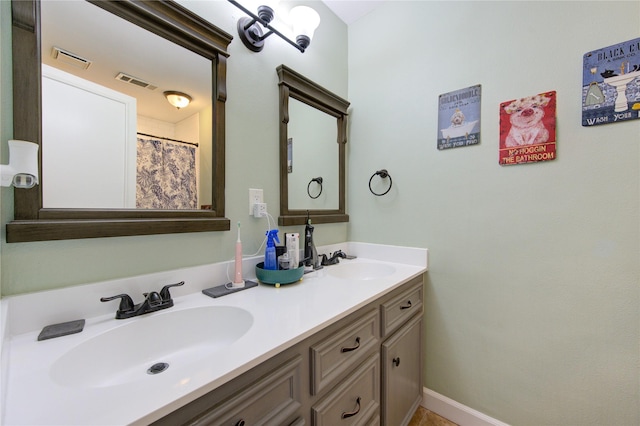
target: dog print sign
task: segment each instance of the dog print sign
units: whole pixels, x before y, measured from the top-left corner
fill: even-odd
[[[636,119],[640,118],[640,38],[632,40],[586,53],[583,58],[582,116],[582,125],[587,127]]]
[[[438,134],[437,142],[437,146],[439,150],[478,144],[480,141],[480,123],[481,89],[480,85],[474,86],[443,94],[439,96]]]
[[[500,138],[499,165],[508,165],[528,163],[552,160],[556,158],[556,91],[552,91],[500,103]]]

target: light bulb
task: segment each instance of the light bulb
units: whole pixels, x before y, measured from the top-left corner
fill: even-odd
[[[308,46],[313,36],[314,32],[319,25],[320,21],[320,16],[315,10],[307,6],[297,6],[290,10],[289,16],[293,26],[293,32],[296,37],[296,42],[304,48]]]

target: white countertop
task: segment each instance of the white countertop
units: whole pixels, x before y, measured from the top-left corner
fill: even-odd
[[[359,258],[342,262],[372,262],[390,264],[396,271],[385,277],[366,280],[347,280],[332,276],[328,267],[305,276],[301,282],[279,287],[261,284],[257,287],[214,299],[203,294],[200,290],[225,283],[229,262],[132,278],[6,298],[2,300],[2,310],[4,335],[2,350],[3,425],[81,425],[148,424],[229,381],[278,353],[347,315],[427,270],[427,249],[421,249],[358,243],[345,243],[318,248],[320,253],[327,253],[340,249]],[[220,306],[239,307],[251,313],[253,320],[251,327],[240,339],[212,355],[183,366],[173,366],[163,373],[153,376],[142,373],[139,380],[107,387],[65,386],[55,381],[50,372],[51,366],[71,349],[91,338],[118,327],[156,315],[204,306]],[[133,296],[135,304],[141,301],[140,291],[159,291],[162,285],[183,280],[186,285],[171,289],[175,305],[171,308],[131,319],[114,320],[116,302],[100,303],[98,298],[125,292]],[[44,325],[86,318],[84,330],[80,333],[38,342],[37,336]],[[262,258],[243,261],[244,277],[256,277],[252,267]],[[226,326],[222,324],[211,324],[214,337],[216,328]],[[126,349],[114,347],[114,351]]]

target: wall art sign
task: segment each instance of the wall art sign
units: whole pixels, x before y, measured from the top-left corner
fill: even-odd
[[[509,165],[554,160],[556,156],[556,91],[550,91],[541,94],[504,102],[500,104],[500,138],[499,165]]]
[[[480,117],[481,95],[481,85],[476,85],[467,88],[439,95],[438,135],[437,140],[437,146],[439,150],[478,144],[480,141]]]
[[[583,58],[582,116],[582,126],[591,126],[631,120],[640,118],[640,38],[632,40],[586,53]]]

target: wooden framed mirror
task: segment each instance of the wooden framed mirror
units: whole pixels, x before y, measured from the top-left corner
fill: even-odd
[[[282,226],[306,224],[307,214],[313,223],[327,223],[348,222],[345,205],[345,145],[347,141],[347,110],[350,103],[319,85],[284,65],[280,65],[276,70],[279,78],[280,148],[280,215],[277,222]]]
[[[206,162],[211,171],[203,185],[211,192],[195,208],[172,209],[81,207],[49,207],[43,203],[43,189],[47,184],[47,174],[43,174],[42,151],[48,149],[42,133],[42,58],[41,5],[39,0],[12,0],[12,11],[14,138],[39,143],[40,185],[28,190],[14,190],[14,220],[7,224],[7,242],[19,242],[194,232],[230,230],[230,221],[224,217],[225,209],[224,189],[225,185],[225,120],[227,48],[232,39],[230,35],[173,1],[138,2],[129,0],[121,1],[89,1],[95,8],[168,41],[210,63],[210,107],[203,119],[210,128],[210,140]],[[134,45],[137,38],[131,37],[129,41]],[[94,182],[96,190],[102,183]],[[153,54],[164,55],[162,50]],[[55,167],[65,168],[64,163]]]

